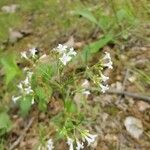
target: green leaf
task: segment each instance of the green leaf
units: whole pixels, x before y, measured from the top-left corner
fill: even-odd
[[[37,88],[36,86],[35,93],[37,98],[36,99],[38,103],[38,106],[41,111],[45,111],[46,110],[48,101],[52,94],[52,88],[48,86],[42,87],[38,86]]]
[[[64,106],[66,110],[66,112],[71,113],[76,112],[77,108],[76,110],[76,105],[74,104],[72,100],[65,100],[65,105]]]
[[[36,74],[37,76],[41,76],[43,79],[47,81],[48,80],[50,80],[53,75],[54,72],[52,66],[48,64],[39,64],[41,65],[37,66]]]
[[[90,52],[91,53],[96,53],[97,52],[112,40],[113,38],[111,34],[108,34],[106,35],[102,38],[97,41],[92,43],[88,46],[84,49],[88,49]]]
[[[6,85],[8,85],[16,76],[20,74],[20,71],[16,63],[16,59],[14,55],[9,55],[7,56],[3,56],[3,58],[1,60],[2,65],[4,69],[6,78]]]
[[[98,25],[97,19],[95,18],[91,12],[85,9],[86,10],[76,10],[74,13],[78,15],[80,15],[93,23],[97,25]]]
[[[111,41],[113,40],[113,36],[110,34],[105,35],[103,38],[102,38],[97,41],[90,44],[84,48],[82,53],[81,56],[82,54],[82,59],[85,61],[87,61],[91,55],[92,54],[93,54],[97,52],[107,44]]]
[[[2,112],[1,114],[0,112],[0,136],[1,136],[10,131],[12,124],[12,123],[7,113],[6,112]]]
[[[20,112],[23,117],[27,116],[32,105],[32,97],[31,96],[27,96],[25,97],[21,100],[20,101]]]
[[[98,21],[99,26],[101,29],[101,31],[102,29],[104,33],[106,33],[110,30],[111,26],[113,23],[113,19],[108,16],[106,16],[102,15],[101,17],[100,15],[99,23]]]

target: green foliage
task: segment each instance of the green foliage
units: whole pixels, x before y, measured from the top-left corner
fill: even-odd
[[[1,112],[0,115],[0,136],[1,136],[5,134],[10,131],[12,124],[8,114],[5,112]]]
[[[47,105],[52,94],[52,88],[47,86],[46,87],[42,87],[38,86],[39,87],[36,87],[35,91],[36,97],[35,95],[36,99],[36,100],[38,104],[39,109],[42,111],[46,111]]]
[[[20,74],[20,71],[16,63],[16,59],[15,55],[9,55],[11,54],[7,55],[8,56],[4,55],[1,59],[1,63],[5,72],[6,79],[5,77],[5,80],[7,86],[16,76]]]
[[[35,72],[36,76],[37,77],[41,77],[41,78],[45,80],[43,81],[49,81],[53,75],[54,73],[54,69],[52,65],[48,64],[39,64],[36,69],[36,74]]]
[[[74,14],[79,15],[80,15],[88,20],[93,23],[97,25],[98,25],[98,21],[97,20],[91,12],[86,9],[82,10],[78,10],[74,11]]]
[[[65,100],[65,102],[64,106],[67,113],[73,113],[77,111],[76,106],[72,100],[68,99],[69,100]]]
[[[32,102],[32,97],[30,96],[24,96],[26,97],[22,97],[24,98],[20,100],[20,114],[24,117],[28,115],[30,108],[31,110]]]

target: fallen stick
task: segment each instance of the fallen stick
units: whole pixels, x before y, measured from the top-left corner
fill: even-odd
[[[136,93],[133,93],[125,91],[112,90],[108,90],[107,92],[106,90],[106,93],[111,94],[115,94],[127,96],[138,99],[138,100],[142,100],[146,102],[149,102],[150,104],[150,96],[147,96]]]
[[[10,146],[9,150],[14,150],[14,148],[18,145],[20,145],[18,144],[22,141],[20,140],[23,140],[26,134],[26,133],[31,126],[34,120],[34,118],[31,118],[28,123],[27,125],[21,134],[15,142]]]

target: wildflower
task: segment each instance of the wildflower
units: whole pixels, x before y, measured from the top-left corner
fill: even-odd
[[[113,69],[112,62],[113,61],[109,61],[109,62],[103,64],[103,66],[110,68],[108,69]]]
[[[16,86],[22,91],[23,89],[23,87],[22,83],[20,83]]]
[[[66,54],[62,54],[64,55],[60,58],[59,58],[61,62],[65,65],[67,64],[67,61],[68,63],[71,59],[71,56],[70,56]]]
[[[108,60],[106,59],[111,60],[110,53],[106,52],[105,51],[105,56],[103,58],[104,60]]]
[[[102,93],[106,93],[104,92],[109,89],[108,85],[104,85],[100,84],[101,89]]]
[[[36,103],[34,102],[34,98],[32,98],[31,103],[32,104]]]
[[[12,96],[12,100],[15,104],[17,100],[21,98],[21,96],[16,96],[18,97]]]
[[[70,48],[68,53],[66,53],[70,56],[71,55],[75,56],[77,54],[74,50],[73,48]]]
[[[21,52],[21,58],[23,58],[28,59],[26,51],[22,51],[24,52]]]
[[[24,83],[25,85],[29,85],[29,78],[27,76],[26,79],[23,81],[21,82]]]
[[[65,53],[67,49],[67,46],[66,45],[58,44],[57,48],[55,50],[61,54]]]
[[[77,139],[76,141],[77,145],[76,150],[79,150],[84,148],[83,143],[80,143]]]
[[[105,56],[102,58],[107,61],[107,62],[102,65],[109,68],[109,69],[113,69],[112,64],[113,64],[111,60],[110,53],[106,52],[105,51]]]
[[[110,78],[106,76],[101,73],[101,78],[104,83],[106,81]]]
[[[47,142],[47,149],[50,150],[54,149],[52,138],[51,140],[50,138]]]
[[[28,94],[32,93],[33,91],[31,87],[32,86],[28,86],[28,87],[24,89],[25,93]]]
[[[33,58],[35,58],[37,50],[36,48],[31,48],[33,49],[29,49],[30,53]]]
[[[67,143],[69,146],[69,150],[73,150],[73,139],[72,139],[68,137],[67,138]]]
[[[31,78],[33,74],[33,72],[28,71],[27,74],[27,75],[31,80]]]
[[[89,133],[88,132],[87,130],[85,134],[84,132],[83,138],[82,138],[84,142],[86,140],[88,142],[88,146],[89,145],[94,142],[97,136],[98,135],[93,135]]]

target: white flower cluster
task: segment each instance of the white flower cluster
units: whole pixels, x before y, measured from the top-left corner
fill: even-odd
[[[109,69],[113,69],[113,65],[112,67],[113,64],[111,60],[110,53],[106,52],[105,51],[105,56],[103,58],[104,62],[103,65],[104,67],[108,67]]]
[[[49,139],[46,144],[46,146],[41,145],[37,147],[39,148],[36,149],[41,150],[53,150],[54,148],[52,139]]]
[[[27,74],[25,80],[21,81],[17,86],[19,90],[21,95],[16,97],[14,96],[12,96],[12,100],[15,102],[20,99],[23,95],[31,95],[29,94],[33,93],[33,91],[31,87],[31,80],[33,73],[34,72],[27,71]],[[34,104],[34,99],[32,99],[32,104]]]
[[[70,48],[65,45],[59,44],[58,44],[57,48],[53,49],[56,51],[60,54],[61,57],[58,59],[64,64],[62,65],[66,65],[70,60],[71,62],[72,57],[76,55],[77,54],[72,47]]]
[[[107,52],[105,52],[105,55],[102,60],[103,60],[102,66],[104,67],[108,67],[109,69],[113,69],[112,63],[113,64],[111,60],[110,54]],[[101,81],[99,85],[101,89],[102,93],[105,93],[109,88],[108,84],[102,84],[104,83],[110,78],[106,76],[101,73],[100,77],[101,75]]]
[[[82,142],[81,143],[78,139],[75,140],[69,137],[67,137],[67,143],[69,146],[69,150],[74,150],[74,141],[76,141],[76,150],[79,150],[84,148],[84,143],[83,142],[87,142],[88,146],[93,143],[96,139],[97,135],[94,135],[90,134],[88,130],[85,130],[85,131],[81,133],[82,138]]]
[[[52,138],[51,140],[50,138],[47,142],[47,150],[50,150],[54,149]]]
[[[112,63],[113,64],[111,60],[110,53],[106,52],[105,51],[105,56],[103,58],[104,64],[103,62],[102,66],[107,67],[110,69],[113,69]],[[110,89],[109,88],[108,84],[104,85],[101,83],[99,85],[103,94],[104,92],[105,94],[106,90]],[[106,76],[101,73],[101,81],[104,83],[110,78]]]
[[[35,58],[36,57],[37,49],[36,48],[33,48],[29,49],[29,51],[26,51],[21,52],[21,58],[24,58],[28,60],[29,58],[30,57]],[[29,55],[28,53],[29,52]]]

